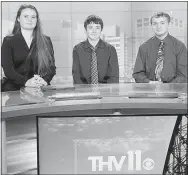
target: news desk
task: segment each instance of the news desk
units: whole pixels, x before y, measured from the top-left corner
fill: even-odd
[[[2,167],[2,173],[7,174],[7,166],[6,161],[7,157],[6,152],[6,121],[10,120],[14,120],[19,117],[26,119],[29,115],[34,117],[39,116],[58,116],[87,115],[120,115],[118,116],[125,115],[154,115],[152,116],[161,115],[188,115],[187,106],[187,99],[182,99],[181,96],[187,94],[187,84],[161,84],[153,85],[155,84],[129,83],[123,84],[101,84],[97,86],[87,85],[75,85],[74,88],[67,86],[64,88],[59,88],[65,86],[58,85],[53,89],[49,90],[32,88],[23,88],[19,91],[2,93],[2,154],[3,158]],[[173,97],[170,95],[174,95],[178,95]]]

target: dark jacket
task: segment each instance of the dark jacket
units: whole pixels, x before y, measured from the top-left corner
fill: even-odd
[[[27,45],[27,44],[22,34],[17,34],[19,35],[6,36],[3,41],[1,53],[1,57],[2,61],[1,62],[5,76],[6,76],[6,82],[3,87],[3,84],[2,87],[2,91],[9,91],[18,90],[25,85],[26,81],[31,78],[32,78],[34,74],[38,74],[37,71],[38,66],[37,62],[36,49],[36,41],[34,37],[30,47],[29,49]],[[50,71],[46,73],[46,75],[42,77],[45,81],[49,84],[56,72],[55,62],[54,55],[53,46],[50,37],[46,36],[52,48],[52,52],[51,54],[53,58],[53,59],[52,63],[50,67]],[[31,49],[31,53],[29,57],[28,56]]]

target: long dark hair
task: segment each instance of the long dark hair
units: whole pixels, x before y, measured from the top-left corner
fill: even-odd
[[[53,50],[52,45],[48,39],[45,36],[42,31],[41,24],[38,11],[37,10],[33,5],[21,5],[18,11],[12,33],[13,35],[20,34],[21,34],[21,28],[20,23],[18,20],[19,16],[20,17],[22,10],[26,9],[27,8],[34,10],[36,13],[37,22],[35,27],[33,31],[33,36],[36,41],[36,55],[38,66],[38,74],[42,76],[46,75],[46,73],[50,70],[50,66],[53,61]]]

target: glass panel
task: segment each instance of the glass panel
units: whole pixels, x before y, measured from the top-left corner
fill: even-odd
[[[137,27],[142,27],[142,23],[138,24],[137,23]]]
[[[148,21],[147,23],[144,23],[144,26],[149,26],[149,25]]]
[[[144,22],[149,21],[149,18],[144,18]]]
[[[138,23],[142,23],[142,19],[138,19],[137,22]]]

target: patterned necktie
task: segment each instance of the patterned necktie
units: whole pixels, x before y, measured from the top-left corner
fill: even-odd
[[[161,81],[161,74],[163,67],[164,53],[164,41],[161,41],[159,46],[157,58],[155,71],[156,79],[157,81]]]
[[[94,47],[91,47],[92,51],[91,64],[91,84],[98,84],[98,73],[97,64],[97,60],[96,51]]]

